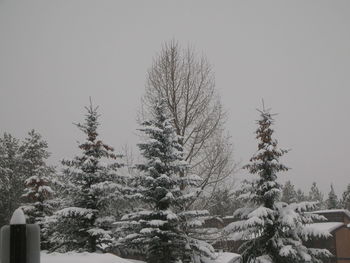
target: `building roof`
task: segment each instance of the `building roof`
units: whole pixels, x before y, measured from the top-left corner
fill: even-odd
[[[323,222],[319,223],[313,223],[308,225],[318,231],[325,231],[332,232],[341,227],[345,225],[344,223],[340,222]]]
[[[350,211],[346,209],[330,209],[328,210],[322,210],[314,211],[311,213],[319,214],[323,214],[338,213],[344,213],[350,220]]]

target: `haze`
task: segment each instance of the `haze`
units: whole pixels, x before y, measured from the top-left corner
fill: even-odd
[[[176,39],[184,46],[191,45],[201,54],[205,54],[212,65],[216,75],[216,85],[228,114],[227,128],[232,136],[237,161],[245,164],[256,149],[254,134],[258,114],[255,109],[261,106],[261,98],[276,113],[276,134],[281,147],[293,149],[283,160],[292,169],[283,175],[282,181],[289,179],[305,191],[315,180],[324,192],[328,192],[331,181],[339,194],[350,181],[349,157],[350,153],[349,92],[350,82],[350,1],[344,1],[124,1],[28,1],[0,0],[0,133],[8,132],[22,139],[31,127],[40,132],[48,142],[52,154],[51,162],[57,164],[60,159],[72,157],[77,151],[76,141],[81,138],[80,132],[71,123],[83,121],[84,107],[92,96],[95,104],[100,105],[102,138],[119,152],[125,143],[134,147],[138,140],[135,134],[137,113],[143,93],[147,70],[152,65],[152,60],[165,41]]]

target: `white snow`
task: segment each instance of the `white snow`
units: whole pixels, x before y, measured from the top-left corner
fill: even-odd
[[[214,260],[205,260],[205,263],[239,263],[241,259],[240,255],[235,253],[227,252],[221,252],[217,254],[217,258]]]
[[[144,263],[143,261],[137,260],[127,259],[121,258],[115,255],[106,253],[106,254],[93,253],[89,253],[85,252],[84,253],[70,252],[64,254],[62,253],[46,253],[44,250],[41,254],[41,263],[101,263]],[[240,262],[240,255],[238,254],[226,252],[220,252],[215,260],[206,260],[206,263],[236,263]]]
[[[169,221],[159,220],[151,220],[146,223],[150,226],[159,227],[164,225]]]
[[[77,216],[81,216],[86,218],[89,219],[93,216],[93,211],[92,209],[88,209],[79,207],[67,207],[69,208],[64,208],[56,212],[56,214],[60,215],[64,217],[69,217],[72,215]]]
[[[322,210],[314,211],[311,213],[320,214],[335,213],[342,213],[346,214],[350,219],[350,211],[345,209],[330,209],[328,210]]]
[[[326,231],[331,232],[344,225],[344,223],[340,222],[324,222],[320,223],[314,223],[307,225],[310,227],[318,231]]]
[[[48,254],[44,252],[42,252],[41,257],[41,263],[98,263],[130,263],[131,261],[119,257],[111,254],[86,253],[82,253],[70,252],[64,254],[58,253],[52,253]]]
[[[240,262],[240,258],[241,258],[239,254],[227,252],[221,252],[218,257],[215,261],[217,263],[233,263]]]
[[[26,221],[25,216],[21,208],[19,208],[15,210],[11,218],[10,223],[11,225],[22,224],[26,224]]]
[[[294,246],[289,245],[285,245],[287,246],[282,247],[279,252],[280,255],[286,257],[290,256],[291,255],[296,254],[296,250],[292,247]]]

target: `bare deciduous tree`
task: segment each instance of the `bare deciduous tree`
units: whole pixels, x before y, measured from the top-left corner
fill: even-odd
[[[169,113],[173,119],[173,123],[177,133],[181,138],[185,151],[185,159],[191,166],[190,172],[200,175],[203,179],[202,186],[202,190],[213,189],[226,178],[232,175],[236,167],[233,158],[232,145],[229,138],[226,134],[224,127],[226,120],[224,111],[218,95],[215,91],[215,85],[214,74],[210,65],[204,56],[199,57],[192,48],[182,49],[177,42],[173,40],[164,44],[161,51],[155,58],[152,66],[148,72],[148,77],[146,85],[146,93],[143,100],[146,109],[153,104],[156,99],[163,98],[166,100]]]

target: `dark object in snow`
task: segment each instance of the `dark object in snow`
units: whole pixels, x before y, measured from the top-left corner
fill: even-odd
[[[10,263],[26,263],[26,256],[27,252],[26,247],[26,226],[25,224],[23,225],[11,225],[10,228]]]
[[[10,225],[2,226],[0,233],[0,263],[40,263],[40,230],[38,225],[32,224],[25,224],[25,218],[23,213],[21,209],[17,209],[12,216]]]

